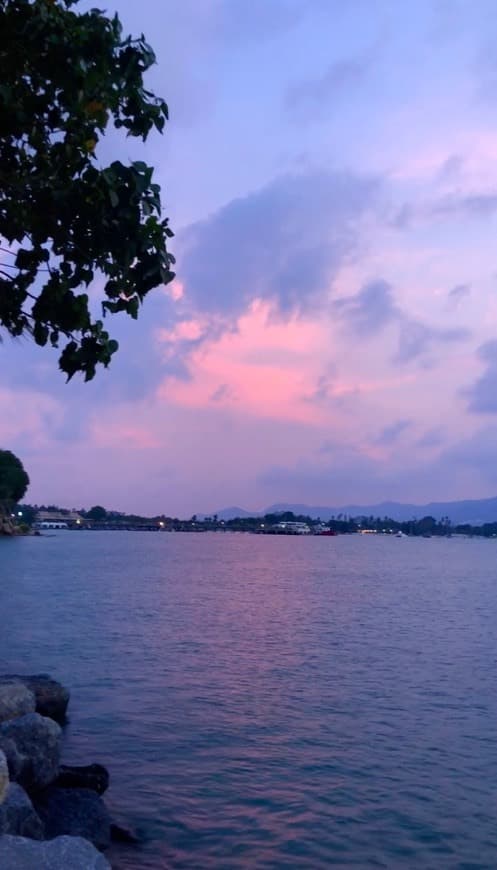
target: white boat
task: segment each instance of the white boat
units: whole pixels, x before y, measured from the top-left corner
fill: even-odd
[[[279,531],[289,533],[287,534],[307,535],[311,533],[311,529],[307,523],[292,521],[283,521],[276,524],[275,528]]]

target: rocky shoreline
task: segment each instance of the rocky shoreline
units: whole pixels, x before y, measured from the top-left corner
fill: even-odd
[[[10,518],[0,513],[0,535],[5,536],[13,536],[24,533],[16,525]]]
[[[62,736],[70,694],[66,688],[46,675],[11,675],[0,675],[0,869],[5,870],[38,870],[42,867],[48,870],[110,870],[111,866],[102,853],[115,840],[134,842],[133,835],[114,824],[102,797],[109,784],[109,773],[102,765],[70,766],[61,764]]]

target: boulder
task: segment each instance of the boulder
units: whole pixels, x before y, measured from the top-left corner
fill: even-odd
[[[6,799],[0,807],[0,835],[6,834],[17,835],[39,840],[44,838],[44,827],[42,821],[35,811],[30,799],[21,786],[16,783],[11,783],[8,792]]]
[[[4,870],[57,870],[111,870],[110,864],[95,848],[91,843],[79,837],[62,836],[52,840],[41,842],[14,836],[7,835],[0,838],[0,867]]]
[[[107,809],[102,799],[93,791],[89,789],[65,789],[50,787],[39,795],[35,804],[38,813],[43,821],[47,838],[52,838],[61,835],[81,836],[89,840],[99,849],[103,850],[110,845],[110,832],[111,820]]]
[[[11,519],[6,517],[0,511],[0,535],[12,536],[16,534],[16,528]]]
[[[9,772],[7,758],[4,752],[0,749],[0,806],[6,798],[9,786]]]
[[[0,722],[12,719],[35,711],[36,707],[35,697],[32,691],[23,684],[19,682],[12,682],[8,683],[0,683]]]
[[[107,770],[104,766],[97,763],[84,766],[61,765],[57,779],[53,785],[62,788],[82,788],[92,790],[101,795],[106,791],[109,785],[109,774]]]
[[[17,781],[21,775],[26,759],[18,750],[15,741],[10,738],[0,736],[0,748],[6,756],[10,781]]]
[[[131,844],[139,844],[141,841],[137,834],[130,829],[113,822],[110,828],[110,833],[112,842]]]
[[[29,791],[35,791],[44,788],[55,780],[58,774],[60,758],[60,746],[61,728],[51,719],[41,716],[37,713],[31,713],[0,724],[0,747],[7,757],[11,779],[18,782]]]
[[[14,681],[22,684],[34,694],[36,703],[36,712],[43,716],[49,717],[62,724],[65,722],[67,708],[70,696],[69,690],[46,674],[41,674],[37,675],[4,675],[0,677],[0,683],[11,683]]]

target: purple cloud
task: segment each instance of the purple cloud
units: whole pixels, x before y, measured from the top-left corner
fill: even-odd
[[[421,448],[425,448],[440,447],[446,440],[446,433],[441,427],[437,427],[428,430],[415,442],[415,446]]]
[[[178,276],[185,288],[185,298],[195,310],[224,315],[228,321],[240,315],[255,297],[267,300],[283,315],[311,309],[328,292],[340,267],[359,250],[361,235],[361,220],[374,201],[379,181],[371,177],[321,171],[279,177],[261,189],[229,203],[207,219],[191,226],[182,233],[179,242]]]
[[[497,427],[489,427],[481,430],[441,451],[427,461],[415,453],[406,454],[402,449],[386,462],[375,459],[353,444],[349,445],[333,441],[323,445],[320,460],[304,458],[292,465],[271,465],[260,475],[259,482],[262,487],[278,492],[283,501],[300,501],[304,492],[309,502],[332,505],[359,503],[367,504],[379,498],[411,501],[439,499],[441,491],[455,498],[464,497],[468,490],[497,485]],[[458,476],[454,476],[454,467],[458,468]]]
[[[448,294],[448,301],[453,307],[457,307],[462,300],[468,297],[471,293],[471,284],[458,284],[451,289]]]
[[[285,95],[285,107],[295,120],[300,123],[304,117],[307,121],[319,119],[335,106],[340,97],[365,79],[371,66],[370,60],[345,59],[331,63],[322,75],[315,78],[311,78],[290,85]]]
[[[225,401],[223,400],[234,398],[233,392],[231,388],[228,384],[222,384],[210,395],[210,401],[215,403]]]
[[[467,389],[463,390],[463,394],[468,399],[468,410],[474,413],[481,414],[497,414],[497,340],[491,340],[481,345],[478,349],[477,354],[480,360],[484,365],[484,371],[476,381]]]
[[[381,446],[390,446],[398,442],[399,439],[402,434],[412,427],[413,421],[409,419],[400,419],[384,427],[375,440],[375,443]]]
[[[447,329],[435,328],[413,319],[405,318],[401,326],[398,347],[394,360],[404,364],[419,358],[433,351],[437,345],[456,343],[466,339],[471,335],[470,331],[464,328],[451,328]]]
[[[360,336],[372,336],[383,330],[391,321],[398,321],[402,319],[402,312],[393,300],[393,291],[391,285],[383,280],[376,280],[368,283],[354,296],[337,300],[334,304],[335,309],[351,330]]]
[[[394,362],[407,363],[422,357],[433,351],[437,345],[461,341],[469,337],[470,331],[464,328],[439,328],[430,326],[406,314],[394,299],[393,289],[389,283],[383,280],[378,280],[367,283],[355,296],[337,300],[334,304],[335,309],[347,328],[360,337],[369,338],[377,335],[390,325],[395,323],[398,327],[398,348],[393,358]]]

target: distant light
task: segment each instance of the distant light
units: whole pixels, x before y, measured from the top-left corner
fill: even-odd
[[[160,521],[159,524],[160,527],[164,527],[164,522],[162,521]]]
[[[22,511],[18,511],[18,516],[21,517],[23,516],[23,512]]]
[[[78,518],[76,521],[76,524],[80,524],[81,522],[80,518],[79,520]]]

